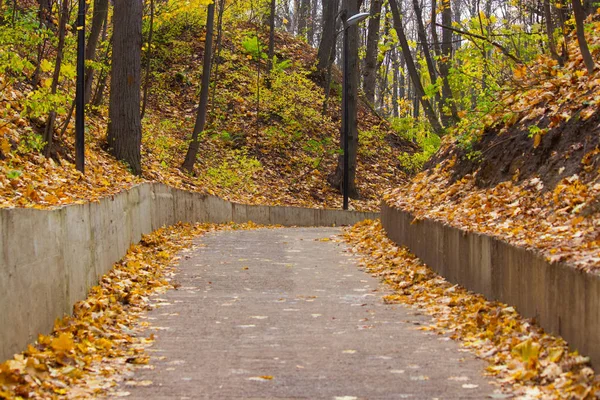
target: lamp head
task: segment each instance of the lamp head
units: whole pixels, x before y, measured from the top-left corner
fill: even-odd
[[[368,13],[358,13],[348,18],[345,23],[346,27],[349,27],[355,25],[369,17],[371,15]]]

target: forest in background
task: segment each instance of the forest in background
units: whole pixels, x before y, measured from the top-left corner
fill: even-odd
[[[537,65],[544,64],[550,74],[593,78],[596,29],[589,18],[595,12],[592,2],[568,1],[404,1],[318,0],[254,1],[158,0],[122,3],[97,0],[87,3],[85,96],[88,112],[86,132],[88,171],[83,177],[73,170],[73,150],[77,1],[9,0],[1,3],[0,44],[0,71],[3,87],[0,153],[3,205],[50,206],[110,193],[146,178],[249,202],[337,206],[336,193],[341,188],[340,121],[342,42],[342,18],[362,11],[371,14],[365,23],[349,28],[350,190],[356,207],[375,209],[383,192],[400,184],[407,176],[419,172],[445,139],[459,146],[465,159],[480,162],[485,154],[476,145],[498,115],[514,124],[520,111],[506,113],[508,98],[543,82],[528,82]],[[536,149],[546,128],[539,127],[526,133]],[[113,156],[125,163],[113,163]]]

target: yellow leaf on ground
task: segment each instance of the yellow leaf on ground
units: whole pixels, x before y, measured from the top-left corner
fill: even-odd
[[[51,348],[58,352],[66,352],[71,351],[74,347],[74,343],[73,338],[71,333],[61,333],[58,337],[54,338],[51,343]]]

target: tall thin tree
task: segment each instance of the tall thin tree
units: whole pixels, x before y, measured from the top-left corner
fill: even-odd
[[[145,76],[145,80],[143,90],[143,95],[141,111],[141,119],[143,119],[145,115],[148,100],[150,83],[151,73],[152,50],[153,42],[152,44],[153,37],[154,23],[155,7],[154,0],[150,0],[150,13],[149,30],[147,44],[146,57]]]
[[[96,52],[100,39],[103,27],[108,14],[109,0],[94,0],[92,20],[91,26],[86,48],[86,60],[91,61],[96,60]],[[90,102],[94,76],[96,71],[91,67],[86,68],[85,89],[85,102],[86,104]]]
[[[55,64],[50,91],[53,96],[57,93],[64,52],[66,33],[66,25],[69,18],[70,1],[66,0],[63,0],[61,10],[58,35],[59,39]],[[53,144],[54,134],[54,127],[56,119],[56,110],[52,109],[49,114],[44,133],[44,139],[46,143],[44,152],[46,157],[50,156]]]
[[[199,150],[200,145],[199,136],[204,130],[207,116],[209,91],[211,69],[214,20],[215,6],[213,2],[208,5],[205,45],[203,59],[203,72],[201,86],[200,102],[191,141],[183,163],[181,167],[184,171],[192,173]]]
[[[407,40],[396,0],[389,0],[389,3],[392,13],[394,25],[400,44],[409,75],[414,86],[416,98],[421,104],[424,110],[425,114],[431,125],[435,133],[439,135],[443,135],[443,128],[437,118],[430,102],[425,96],[425,93],[420,78],[419,73],[416,66]],[[416,104],[414,109],[418,109],[418,104]]]
[[[595,68],[595,63],[590,52],[585,36],[584,19],[585,21],[585,11],[580,0],[572,0],[574,15],[576,23],[576,32],[580,50],[583,58],[583,60],[589,75],[591,75]]]
[[[381,12],[383,0],[371,0],[370,11],[370,19],[369,19],[364,71],[363,76],[363,89],[366,99],[370,104],[374,104],[375,100],[375,95],[377,72],[377,61],[379,46],[379,36],[381,16]]]
[[[270,3],[269,28],[269,46],[268,50],[267,71],[267,77],[269,76],[273,67],[274,52],[275,38],[275,28],[276,6],[276,0],[271,0]],[[267,79],[267,85],[270,86],[270,79]]]
[[[332,53],[332,49],[336,44],[336,21],[339,5],[339,0],[323,0],[323,25],[322,34],[317,56],[318,60],[317,65],[317,69],[323,73],[327,68]]]

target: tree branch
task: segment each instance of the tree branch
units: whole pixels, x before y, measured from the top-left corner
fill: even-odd
[[[520,65],[524,64],[522,60],[519,59],[515,56],[509,52],[510,51],[500,44],[484,36],[464,31],[451,27],[436,23],[437,26],[450,30],[454,32],[465,36],[474,38],[482,40],[487,42],[497,48],[506,56],[512,60],[516,63]]]

